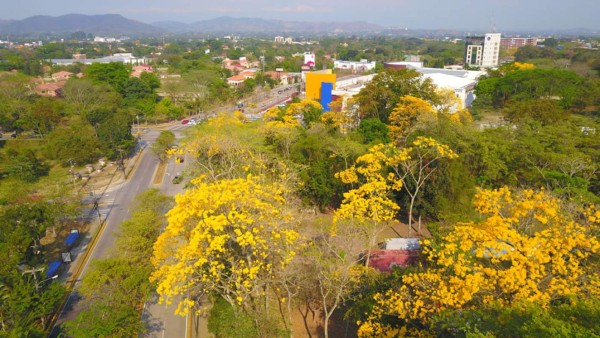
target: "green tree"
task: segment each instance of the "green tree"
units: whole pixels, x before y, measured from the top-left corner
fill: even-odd
[[[47,176],[50,169],[49,165],[39,158],[34,151],[30,149],[26,149],[20,152],[10,148],[7,152],[8,164],[4,169],[6,175],[18,178],[25,182],[31,183],[36,181],[43,176]]]
[[[434,103],[437,99],[435,87],[430,79],[424,79],[416,70],[400,70],[387,69],[376,75],[359,93],[356,97],[356,102],[360,107],[360,114],[361,118],[377,118],[386,123],[391,112],[397,105],[401,97],[409,95]]]
[[[105,83],[111,85],[117,92],[122,93],[129,78],[129,70],[123,63],[117,62],[113,62],[109,63],[95,63],[87,67],[85,76],[96,83]]]
[[[389,128],[387,125],[377,118],[366,118],[361,120],[357,131],[361,136],[363,143],[367,144],[376,143],[389,143],[391,140],[389,136]]]
[[[161,131],[158,137],[151,147],[152,152],[158,157],[160,161],[164,161],[167,157],[166,151],[173,147],[176,143],[175,134],[171,131]]]
[[[101,108],[109,110],[116,109],[120,99],[115,91],[107,84],[94,84],[91,80],[83,79],[72,79],[67,82],[63,88],[63,94],[64,100],[75,114],[81,115],[83,116],[89,112]]]
[[[146,84],[147,86],[153,90],[160,88],[161,82],[158,76],[152,73],[148,72],[143,72],[140,76],[140,80]]]
[[[52,131],[46,138],[47,143],[45,147],[45,155],[50,159],[58,161],[64,166],[70,165],[72,160],[75,165],[81,165],[93,162],[99,158],[101,154],[99,141],[96,135],[96,131],[91,125],[81,122],[74,121],[70,126],[60,127]]]

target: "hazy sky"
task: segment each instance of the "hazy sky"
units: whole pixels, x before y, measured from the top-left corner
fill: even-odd
[[[509,30],[562,29],[586,27],[592,29],[600,29],[600,0],[361,0],[331,0],[327,1],[289,0],[103,0],[24,0],[18,1],[2,0],[0,19],[22,19],[35,15],[45,15],[56,16],[73,13],[86,14],[102,14],[113,13],[144,22],[171,21],[191,22],[223,16],[308,21],[363,21],[388,26],[434,29],[439,28],[470,30],[486,30],[491,28],[494,22],[498,31]]]

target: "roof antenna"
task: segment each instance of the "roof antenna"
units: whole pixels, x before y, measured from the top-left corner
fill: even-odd
[[[495,18],[493,14],[492,15],[490,18],[491,32],[492,33],[496,33],[497,30],[496,25]]]

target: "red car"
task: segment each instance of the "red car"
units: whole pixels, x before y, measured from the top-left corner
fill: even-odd
[[[188,124],[189,122],[189,120],[188,119],[184,119],[184,121],[183,119],[181,123],[184,125]]]

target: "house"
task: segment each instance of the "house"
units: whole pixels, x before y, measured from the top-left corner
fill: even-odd
[[[275,80],[278,80],[280,85],[288,85],[289,83],[289,77],[287,73],[278,71],[268,71],[264,74],[269,77],[270,77]]]
[[[149,72],[149,73],[153,72],[153,67],[147,64],[143,64],[141,65],[133,66],[132,68],[132,72],[131,76],[136,77],[140,77],[143,72]]]
[[[61,95],[62,88],[64,87],[65,83],[66,82],[57,82],[55,83],[50,83],[40,84],[35,87],[35,91],[37,95],[48,97],[56,97]]]
[[[370,266],[382,272],[389,272],[395,267],[405,267],[416,263],[421,249],[418,238],[393,238],[387,240],[384,244],[384,249],[372,250],[370,256]]]
[[[255,77],[256,70],[246,70],[242,72],[227,79],[228,84],[232,86],[238,86],[243,83],[246,79]]]
[[[66,71],[60,71],[58,72],[51,75],[53,76],[51,76],[53,80],[58,82],[61,81],[65,81],[71,78],[74,74],[70,72]]]
[[[228,80],[227,81],[228,85],[236,87],[242,84],[246,79],[246,77],[242,75],[235,75],[226,79]]]

